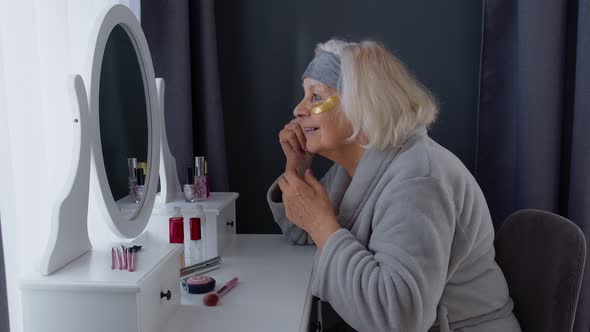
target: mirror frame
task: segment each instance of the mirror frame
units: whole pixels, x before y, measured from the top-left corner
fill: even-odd
[[[102,19],[99,19],[100,27],[96,30],[90,68],[89,109],[93,125],[90,185],[90,189],[109,227],[114,234],[122,238],[136,238],[146,229],[154,204],[156,194],[160,164],[160,147],[161,111],[159,106],[153,65],[146,38],[137,19],[130,9],[123,5],[116,5],[107,10]],[[148,167],[146,177],[146,188],[145,195],[138,208],[129,220],[119,208],[112,195],[106,173],[101,143],[99,123],[99,96],[101,72],[104,53],[108,39],[113,29],[117,25],[123,27],[133,44],[142,75],[146,100],[148,127]]]

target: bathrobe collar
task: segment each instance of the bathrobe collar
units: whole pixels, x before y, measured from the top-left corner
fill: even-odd
[[[370,192],[372,192],[392,161],[403,147],[405,145],[420,135],[426,135],[426,129],[423,127],[419,127],[412,132],[401,147],[392,147],[381,150],[377,149],[366,149],[355,171],[354,175],[351,179],[345,169],[339,166],[334,183],[331,189],[330,197],[338,213],[338,221],[341,226],[347,229],[351,229],[357,217],[369,196]]]

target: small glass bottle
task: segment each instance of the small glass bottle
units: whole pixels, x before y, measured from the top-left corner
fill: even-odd
[[[144,196],[145,192],[145,177],[141,168],[135,169],[136,173],[136,179],[137,183],[134,188],[133,190],[135,198],[135,203],[140,203]]]
[[[135,200],[135,191],[134,189],[137,184],[136,174],[135,171],[137,168],[137,158],[128,158],[128,168],[129,174],[128,178],[129,196],[130,194],[132,200]]]
[[[177,244],[184,244],[184,224],[183,217],[181,211],[179,207],[174,207],[173,214],[171,218],[169,218],[169,242]],[[179,260],[181,268],[185,267],[185,255],[184,250],[180,254]]]
[[[184,244],[184,224],[182,215],[179,207],[175,207],[173,211],[173,215],[169,219],[169,242],[173,243]]]
[[[210,196],[210,179],[208,173],[208,163],[206,159],[204,162],[204,172],[206,183],[206,197],[209,198]]]
[[[193,169],[194,168],[190,167],[187,170],[187,182],[183,187],[183,191],[184,197],[186,202],[195,202],[196,200],[196,188],[194,182],[194,174]]]
[[[190,234],[189,251],[189,255],[191,264],[196,264],[203,261],[203,249],[201,237],[201,222],[200,218],[194,217],[190,219]]]
[[[207,182],[206,177],[204,172],[205,166],[205,158],[201,156],[197,156],[199,157],[195,157],[195,177],[194,181],[196,189],[196,201],[203,201],[207,199]]]

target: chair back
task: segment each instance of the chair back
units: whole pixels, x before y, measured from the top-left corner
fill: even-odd
[[[520,323],[523,332],[539,332],[572,331],[585,262],[586,244],[584,235],[577,225],[565,218],[552,213],[538,210],[522,210],[511,214],[501,226],[495,240],[496,259],[506,278],[511,297],[514,302],[514,312]]]

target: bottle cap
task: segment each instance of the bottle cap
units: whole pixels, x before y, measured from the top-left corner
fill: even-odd
[[[169,242],[172,243],[184,243],[184,229],[182,219],[182,217],[171,217],[169,223]]]
[[[201,222],[200,218],[192,217],[194,218],[190,218],[190,239],[194,241],[197,240],[201,240]]]
[[[202,156],[198,156],[196,157],[195,158],[195,176],[204,176],[205,160],[206,159]]]
[[[137,164],[138,168],[142,169],[143,171],[143,173],[144,177],[147,173],[147,162],[143,161],[142,162],[138,162]]]

